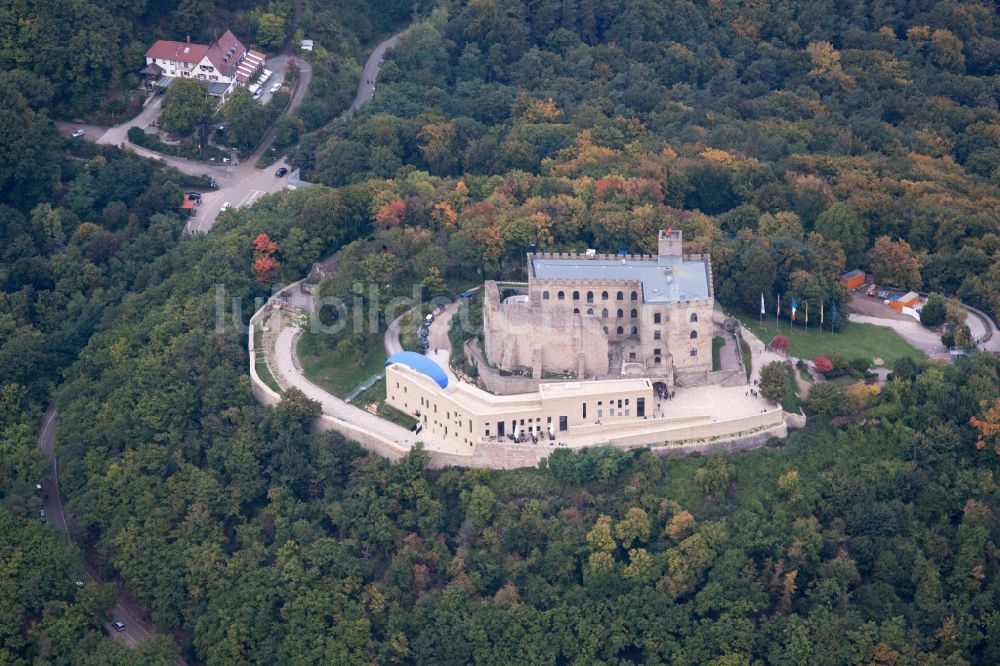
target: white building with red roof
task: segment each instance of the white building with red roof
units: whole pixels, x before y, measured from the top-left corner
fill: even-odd
[[[148,77],[158,79],[154,84],[165,88],[173,78],[192,78],[206,82],[209,88],[209,94],[225,98],[234,86],[245,86],[265,64],[265,55],[245,47],[231,31],[227,31],[210,45],[196,44],[186,41],[158,40],[146,53],[146,67],[140,72]]]

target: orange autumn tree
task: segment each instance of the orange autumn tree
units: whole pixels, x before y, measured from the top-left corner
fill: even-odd
[[[252,271],[256,281],[260,284],[265,284],[273,279],[280,268],[280,262],[273,256],[277,252],[279,248],[278,244],[270,239],[266,233],[261,233],[253,240],[254,252],[255,256],[252,266]]]
[[[986,411],[983,420],[974,416],[970,418],[970,422],[977,430],[979,434],[979,438],[976,444],[977,449],[983,449],[989,442],[997,454],[1000,454],[1000,397],[998,397]],[[988,402],[983,400],[982,406],[985,408]]]

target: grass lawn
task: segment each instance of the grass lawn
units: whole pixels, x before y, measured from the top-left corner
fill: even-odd
[[[782,403],[783,409],[788,412],[798,414],[801,406],[801,401],[797,395],[798,387],[794,374],[790,375],[789,389]]]
[[[373,375],[383,372],[386,355],[381,334],[374,336],[369,340],[364,364],[337,359],[333,351],[325,348],[322,344],[307,338],[311,334],[306,330],[300,339],[297,351],[305,376],[337,397],[344,398],[363,382]]]
[[[712,372],[721,370],[721,349],[726,343],[726,339],[715,335],[712,340]]]
[[[807,330],[797,325],[791,331],[785,318],[776,329],[774,320],[765,318],[762,325],[754,316],[736,315],[744,325],[766,344],[778,333],[788,338],[791,344],[788,354],[796,358],[812,359],[820,355],[839,354],[848,360],[861,356],[869,358],[879,357],[885,361],[887,367],[892,368],[897,359],[906,356],[918,361],[925,361],[927,356],[910,345],[892,329],[875,325],[846,322],[842,331],[837,333],[811,328]]]

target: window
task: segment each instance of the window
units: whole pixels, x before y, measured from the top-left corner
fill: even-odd
[[[644,397],[639,397],[636,401],[636,413],[637,417],[645,417],[644,406]]]
[[[603,332],[606,336],[609,332],[609,330],[607,326],[603,326],[602,328],[603,330]]]
[[[631,335],[637,335],[637,328],[636,326],[632,326],[631,329]]]
[[[594,295],[592,291],[588,291],[586,297],[586,299],[588,303],[592,303],[594,300]]]
[[[618,301],[624,300],[624,295],[622,291],[618,291],[616,295],[616,300],[620,300]]]
[[[632,309],[630,313],[630,318],[637,318],[637,311],[636,309]]]
[[[588,308],[586,314],[589,315],[593,315],[594,313],[594,312],[592,308]]]
[[[654,356],[660,356],[661,354],[661,350],[660,348],[656,348],[655,350],[654,348]]]
[[[580,314],[580,312],[579,308],[574,308],[573,313],[576,314]]]
[[[622,407],[622,401],[620,398],[617,402],[617,406],[620,410]]]
[[[602,292],[601,299],[604,300],[608,300],[609,295],[607,291],[603,291],[605,292]]]
[[[559,431],[566,431],[568,428],[568,420],[566,416],[559,416]]]
[[[629,361],[632,362],[636,361],[636,353],[634,352],[630,352],[629,355]]]
[[[615,408],[612,404],[609,408],[609,417],[614,417],[615,415]]]
[[[635,301],[637,300],[638,296],[637,292],[636,291],[632,291],[631,293],[630,300]]]
[[[603,408],[599,407],[598,406],[597,413],[597,419],[599,420],[603,418]]]
[[[698,351],[697,348],[692,347],[690,351],[690,356],[695,357],[698,355]]]
[[[578,291],[574,291],[572,296],[573,300],[578,300],[580,299],[580,295]]]
[[[629,400],[627,397],[624,401],[624,403],[627,407],[629,404]]]
[[[661,314],[660,312],[656,312],[655,314],[654,312],[653,323],[656,324],[660,324],[661,322]]]
[[[587,405],[586,403],[582,403],[582,418],[585,419],[587,418]]]
[[[692,313],[690,316],[690,322],[696,322],[698,321],[698,317],[697,313]]]
[[[623,318],[624,316],[624,312],[622,309],[618,309],[616,314],[617,318]]]
[[[609,316],[609,312],[607,308],[603,308],[605,309],[602,309],[602,315],[601,313],[602,318],[606,318]]]
[[[542,296],[543,300],[548,300],[550,299],[550,295],[548,291],[543,291],[543,295]]]
[[[657,330],[655,331],[654,332],[654,340],[660,340],[661,338],[661,331]]]
[[[624,334],[624,330],[622,326],[618,326],[616,330],[616,334],[620,336]]]
[[[560,300],[565,300],[565,294],[563,291],[559,291],[557,294],[557,299]]]
[[[693,330],[692,330],[690,334],[690,339],[697,339],[698,336],[697,331]]]

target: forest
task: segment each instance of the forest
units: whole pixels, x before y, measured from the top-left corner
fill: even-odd
[[[304,110],[304,136],[292,159],[317,186],[270,196],[223,219],[209,235],[183,238],[173,201],[195,181],[128,153],[65,142],[48,121],[87,109],[132,66],[138,45],[190,2],[64,3],[45,13],[37,2],[0,2],[0,224],[0,533],[0,662],[69,664],[274,663],[979,664],[1000,663],[1000,359],[978,353],[952,364],[900,362],[883,390],[860,395],[831,391],[804,429],[751,453],[680,459],[602,447],[575,455],[559,450],[536,470],[430,470],[420,449],[393,465],[334,435],[308,431],[318,406],[293,392],[274,410],[257,404],[249,390],[245,331],[216,313],[219,286],[244,322],[273,285],[297,280],[318,260],[336,254],[339,272],[320,289],[345,294],[354,281],[376,281],[403,295],[416,283],[447,292],[486,277],[520,277],[525,251],[597,248],[648,252],[658,227],[682,227],[690,249],[712,253],[718,298],[728,307],[752,311],[761,293],[843,299],[840,271],[858,266],[897,286],[939,291],[1000,315],[1000,121],[997,110],[1000,33],[995,7],[978,2],[648,2],[644,0],[457,0],[421,8],[398,47],[387,55],[374,101],[357,117],[329,122],[340,69]],[[309,1],[302,23],[318,39],[345,44],[323,58],[361,61],[360,46],[411,19],[412,4],[374,3],[347,11]],[[60,479],[74,544],[38,520],[34,484],[48,471],[33,434],[48,404],[59,407]],[[103,579],[122,582],[144,606],[158,635],[132,651],[101,633],[115,594],[111,585],[77,585],[85,560]],[[290,10],[217,1],[198,6],[221,16]],[[255,241],[264,233],[274,245],[266,272],[255,266]],[[88,66],[68,43],[100,43]],[[46,37],[33,52],[31,27]]]

